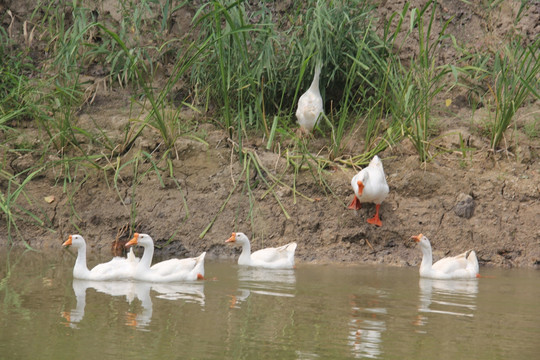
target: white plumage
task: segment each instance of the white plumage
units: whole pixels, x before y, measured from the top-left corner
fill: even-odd
[[[474,250],[470,250],[456,256],[443,258],[432,265],[432,250],[428,238],[421,234],[412,237],[420,246],[423,256],[419,271],[421,277],[437,279],[471,279],[479,277],[479,264]]]
[[[163,261],[151,266],[154,249],[153,239],[148,234],[143,234],[135,233],[133,238],[125,246],[139,245],[144,247],[144,252],[142,257],[134,272],[133,277],[136,280],[152,282],[190,281],[204,278],[204,265],[205,251],[197,257],[182,259],[172,259]]]
[[[237,243],[242,246],[242,252],[237,263],[240,265],[245,265],[257,267],[261,267],[275,269],[286,269],[295,268],[294,255],[297,244],[294,242],[275,248],[267,248],[251,253],[250,242],[248,238],[245,234],[239,232],[237,233],[232,233],[231,237],[225,242]]]
[[[304,131],[311,132],[318,122],[320,116],[323,112],[323,103],[319,88],[319,78],[321,70],[321,66],[320,64],[316,66],[314,77],[310,87],[299,99],[296,114],[300,128]]]
[[[84,239],[81,235],[70,235],[68,239],[63,244],[63,246],[72,246],[78,250],[77,258],[73,270],[73,275],[76,279],[101,281],[130,279],[136,266],[139,262],[139,259],[135,257],[131,249],[127,257],[128,258],[119,257],[115,257],[107,263],[98,264],[91,270],[88,269],[86,261],[86,243]]]
[[[357,210],[361,208],[361,203],[372,202],[376,205],[376,213],[373,218],[368,219],[367,222],[378,226],[383,226],[379,216],[380,205],[387,196],[389,192],[389,188],[386,180],[382,162],[376,154],[367,167],[363,169],[352,178],[351,185],[355,194],[353,199],[348,208],[351,209]]]

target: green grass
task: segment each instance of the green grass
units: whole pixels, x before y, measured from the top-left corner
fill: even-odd
[[[27,76],[37,71],[29,59],[25,51],[19,49],[13,48],[6,31],[0,27],[0,76],[2,80],[0,83],[0,131],[12,131],[17,121],[27,119],[36,116],[37,111],[36,106],[31,102],[26,101],[33,88]]]
[[[408,16],[410,20],[406,32],[406,37],[417,35],[419,48],[418,53],[412,55],[407,66],[393,53],[389,57],[387,77],[384,82],[388,89],[389,99],[383,99],[390,115],[400,123],[402,133],[409,138],[417,151],[421,162],[427,161],[431,158],[430,145],[433,99],[443,91],[447,89],[446,76],[451,73],[451,68],[446,65],[437,65],[437,54],[442,43],[446,37],[445,32],[450,20],[442,25],[442,29],[437,35],[433,37],[433,28],[438,7],[435,2],[430,1],[424,7],[410,9],[407,3],[401,14],[395,14],[398,18],[398,24],[393,32],[387,29],[385,38],[392,46],[396,46],[395,41]],[[396,133],[395,125],[392,134]]]
[[[505,132],[511,124],[516,112],[531,94],[538,99],[540,98],[539,84],[540,64],[540,53],[539,48],[540,44],[540,40],[538,40],[529,46],[525,47],[518,42],[512,42],[495,55],[490,87],[490,92],[493,97],[495,110],[494,118],[491,123],[490,132],[491,136],[490,143],[491,148],[495,151],[499,146],[504,136]]]
[[[14,175],[0,168],[0,180],[7,183],[6,187],[0,192],[0,210],[3,215],[6,224],[7,238],[9,244],[20,241],[29,249],[31,249],[24,236],[18,224],[22,221],[33,223],[41,227],[49,226],[40,214],[27,209],[35,208],[35,199],[30,198],[25,191],[25,187],[29,182],[43,171],[43,167],[26,171],[26,170],[19,174]]]

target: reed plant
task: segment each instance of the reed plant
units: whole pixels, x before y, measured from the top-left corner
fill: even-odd
[[[157,48],[161,43],[160,39],[162,32],[158,32],[165,24],[159,24],[153,16],[152,1],[145,0],[137,2],[121,1],[121,19],[115,31],[119,39],[124,42],[125,47],[119,45],[116,39],[109,36],[103,37],[101,43],[91,42],[87,55],[90,59],[94,57],[98,59],[104,58],[103,62],[110,65],[108,76],[111,81],[116,81],[122,86],[137,86],[141,80],[139,76],[153,76],[155,60],[159,56]],[[170,15],[168,1],[162,6],[162,14],[167,17],[162,20],[167,20]],[[156,39],[158,44],[153,44],[147,39]],[[140,71],[135,71],[136,67]],[[101,21],[100,24],[106,25]],[[126,46],[129,50],[125,51]]]
[[[116,80],[122,86],[131,85],[135,92],[133,99],[150,111],[141,120],[130,122],[136,129],[128,129],[126,133],[127,137],[119,146],[113,146],[115,154],[122,155],[148,126],[159,132],[167,149],[172,147],[178,135],[180,106],[172,111],[168,108],[172,97],[172,88],[209,42],[198,44],[183,44],[177,51],[177,60],[165,86],[157,91],[153,85],[154,57],[170,51],[171,47],[178,40],[162,41],[156,39],[156,44],[148,45],[143,41],[145,32],[156,35],[159,31],[152,26],[165,26],[166,24],[146,20],[151,9],[148,0],[134,4],[125,2],[121,4],[123,13],[133,15],[123,17],[116,29],[112,29],[97,21],[97,14],[77,4],[72,10],[72,19],[67,23],[63,9],[55,10],[46,6],[44,14],[43,24],[49,24],[50,47],[56,49],[51,69],[57,73],[50,85],[43,85],[45,89],[54,86],[55,91],[41,98],[49,99],[49,106],[55,109],[52,116],[46,116],[41,125],[58,151],[69,145],[78,146],[77,137],[87,137],[89,142],[96,142],[96,138],[90,131],[77,127],[75,114],[85,101],[81,81],[81,70],[93,63],[100,62],[107,71],[105,75],[111,83]],[[164,4],[160,11],[168,16],[179,8]],[[106,147],[112,147],[106,142]],[[189,106],[186,102],[181,105]]]
[[[262,3],[256,12],[247,1],[216,1],[203,4],[196,14],[195,24],[200,30],[200,39],[211,39],[216,44],[215,51],[204,54],[193,69],[192,84],[206,84],[201,91],[221,108],[226,128],[233,129],[250,127],[262,130],[266,136],[270,135],[272,115],[285,116],[293,123],[296,103],[301,92],[309,86],[314,67],[318,63],[322,63],[321,89],[324,97],[326,86],[331,83],[331,93],[338,89],[339,98],[354,97],[355,94],[343,94],[343,85],[350,83],[349,89],[363,88],[360,84],[364,80],[353,72],[354,79],[348,77],[355,60],[369,66],[371,61],[365,52],[358,52],[358,47],[371,46],[375,34],[369,30],[371,8],[365,0],[341,1],[330,4],[324,1],[310,1],[306,4],[292,6],[290,15],[285,24],[273,19],[271,11]],[[242,125],[233,124],[234,120],[245,121]],[[351,119],[344,116],[343,121]],[[236,120],[232,114],[238,114]]]
[[[34,91],[25,99],[39,110],[39,116],[35,116],[40,128],[49,138],[48,144],[43,151],[48,151],[49,147],[63,155],[68,148],[79,149],[81,154],[86,154],[80,147],[81,136],[93,141],[92,133],[77,126],[76,114],[84,102],[84,94],[81,82],[81,69],[87,61],[85,47],[90,42],[91,32],[96,28],[91,19],[90,12],[77,6],[72,9],[73,18],[68,22],[61,6],[56,8],[50,7],[50,3],[44,3],[41,9],[45,11],[40,24],[48,30],[43,33],[48,35],[48,46],[52,53],[52,61],[44,63],[43,73],[52,75],[35,80],[32,85]]]
[[[157,92],[152,85],[152,77],[145,74],[145,68],[136,65],[132,68],[136,76],[138,87],[142,93],[142,100],[139,101],[143,107],[148,109],[149,111],[142,121],[139,121],[137,129],[133,131],[123,146],[124,149],[128,149],[141,134],[145,128],[152,127],[158,131],[162,139],[167,150],[172,148],[178,136],[179,116],[182,106],[190,106],[187,102],[182,101],[181,106],[171,111],[169,105],[171,105],[170,97],[174,86],[186,73],[197,60],[202,53],[212,44],[208,40],[200,44],[192,43],[178,51],[178,55],[174,66],[164,86]],[[132,55],[127,45],[120,37],[117,33],[101,24],[97,24],[122,50],[126,56],[131,57]],[[138,64],[134,60],[133,64]]]
[[[518,108],[520,108],[527,99],[531,95],[537,99],[540,98],[539,84],[540,64],[540,52],[539,50],[540,40],[537,39],[534,43],[528,46],[521,45],[519,41],[515,40],[496,53],[493,66],[491,81],[489,86],[490,92],[495,103],[495,113],[489,129],[491,137],[490,142],[491,149],[495,151],[503,140],[505,131],[510,125]]]
[[[223,117],[225,127],[231,138],[234,129],[240,129],[248,124],[256,125],[260,128],[268,129],[268,125],[261,126],[266,119],[263,107],[264,100],[261,96],[261,90],[265,81],[267,87],[270,82],[272,74],[265,73],[265,68],[274,69],[274,50],[272,45],[275,40],[270,38],[273,34],[273,24],[267,21],[267,12],[261,10],[261,20],[254,26],[246,13],[246,1],[221,1],[215,0],[202,5],[195,14],[194,23],[201,31],[199,41],[203,42],[210,41],[214,46],[215,51],[209,51],[201,56],[201,61],[196,64],[192,72],[192,84],[203,84],[203,96],[210,99],[223,109],[219,112]],[[235,112],[240,123],[235,125],[233,119]],[[253,56],[259,56],[256,62]]]
[[[28,75],[36,72],[35,68],[29,60],[26,52],[22,49],[11,50],[15,46],[6,31],[0,27],[0,77],[3,81],[0,81],[0,130],[5,131],[13,130],[12,124],[15,124],[17,120],[22,120],[34,117],[38,115],[37,107],[31,102],[27,101],[30,93],[33,91],[33,87],[29,80]]]
[[[472,51],[465,46],[458,43],[455,37],[451,36],[453,47],[460,53],[460,58],[457,66],[452,66],[452,71],[458,74],[459,86],[467,90],[467,100],[474,114],[478,107],[481,106],[488,91],[487,83],[490,75],[490,65],[492,62],[492,58],[489,53]]]
[[[401,130],[411,141],[417,151],[421,162],[427,161],[432,157],[429,151],[432,121],[431,112],[434,98],[443,91],[449,89],[445,81],[452,72],[452,68],[446,64],[437,65],[437,54],[446,38],[445,31],[449,24],[450,20],[442,24],[441,29],[437,34],[433,34],[438,4],[434,1],[429,1],[421,8],[412,8],[409,13],[410,3],[406,4],[398,19],[397,26],[392,33],[388,27],[385,33],[385,40],[394,45],[408,12],[410,18],[409,27],[406,32],[407,38],[416,33],[418,40],[419,49],[417,54],[413,54],[407,67],[396,55],[390,55],[387,81],[391,100],[386,102],[390,110],[390,115],[401,122]],[[396,53],[400,53],[398,48]]]
[[[80,3],[74,2],[72,8],[67,8],[66,2],[60,2],[60,6],[55,6],[53,1],[44,1],[34,12],[33,16],[40,27],[44,28],[43,33],[48,39],[48,48],[53,56],[53,70],[62,73],[75,73],[80,74],[82,70],[96,63],[102,64],[103,74],[110,82],[116,81],[122,86],[135,85],[137,73],[133,70],[133,66],[150,67],[147,72],[151,72],[152,63],[150,53],[153,47],[144,45],[144,29],[148,28],[144,20],[149,14],[150,8],[147,0],[135,3],[120,2],[122,15],[116,31],[121,39],[129,44],[129,56],[109,37],[103,35],[97,26],[99,17],[99,13],[85,7]]]
[[[355,117],[367,110],[368,104],[360,102],[357,100],[369,98],[369,91],[374,92],[379,84],[374,84],[369,80],[371,69],[378,69],[375,67],[366,65],[364,60],[366,51],[365,49],[369,46],[368,35],[371,30],[371,26],[367,26],[366,31],[362,37],[355,41],[357,50],[354,56],[349,55],[352,62],[348,70],[341,101],[341,105],[337,113],[338,119],[336,127],[331,124],[332,128],[330,159],[332,160],[341,155],[343,138],[347,127],[351,127],[351,122],[353,125],[355,121],[351,121],[351,117]],[[376,52],[372,50],[369,54],[377,56]]]
[[[369,119],[363,115],[369,113],[373,107],[375,94],[380,91],[386,68],[379,65],[385,62],[387,49],[374,32],[372,20],[372,5],[365,1],[344,1],[332,3],[318,1],[303,14],[298,15],[299,22],[302,26],[298,28],[298,34],[306,34],[308,41],[298,46],[302,54],[313,54],[314,61],[324,63],[321,81],[321,91],[330,109],[326,109],[326,124],[330,127],[329,150],[329,160],[342,161],[343,150],[353,142],[359,141],[355,131],[352,131],[358,123]],[[373,126],[366,139],[370,144],[380,133]],[[324,167],[325,163],[319,156],[317,162]],[[293,97],[295,104],[298,92]],[[305,83],[301,88],[307,88]],[[376,121],[366,125],[373,125]]]
[[[8,244],[12,244],[17,240],[21,240],[27,249],[32,249],[21,232],[19,225],[20,222],[33,223],[44,228],[47,223],[43,218],[45,214],[39,214],[28,209],[35,208],[35,202],[25,191],[26,185],[43,171],[43,167],[28,169],[18,174],[11,174],[6,169],[0,168],[0,181],[7,184],[0,192],[0,214],[2,214],[6,225],[6,233]]]

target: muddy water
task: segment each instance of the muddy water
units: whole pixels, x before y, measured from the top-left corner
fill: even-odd
[[[60,251],[54,254],[0,252],[0,358],[19,359],[103,359],[119,357],[133,359],[180,359],[189,358],[222,359],[262,358],[279,359],[397,358],[436,359],[500,359],[536,358],[540,350],[540,272],[531,270],[482,269],[484,274],[493,277],[471,281],[444,281],[420,280],[416,268],[402,268],[299,264],[295,271],[276,271],[239,268],[236,264],[207,261],[206,274],[209,280],[197,282],[159,285],[146,283],[74,281],[70,273],[75,259]]]

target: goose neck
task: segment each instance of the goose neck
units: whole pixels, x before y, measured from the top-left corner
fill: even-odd
[[[143,255],[139,263],[139,268],[150,268],[153,256],[153,254],[154,250],[153,245],[143,245],[144,250]]]
[[[85,273],[89,272],[87,265],[86,256],[86,247],[87,246],[83,245],[78,248],[78,252],[77,257],[74,268],[74,272],[77,268],[79,270],[77,271],[85,272]]]
[[[421,264],[420,266],[421,272],[426,271],[431,271],[432,265],[432,253],[431,248],[421,247],[423,255]]]
[[[250,243],[248,242],[243,242],[242,245],[242,252],[239,258],[239,264],[242,264],[249,263],[251,258],[251,252]]]
[[[315,90],[318,91],[319,89],[319,82],[320,70],[321,70],[318,66],[315,71],[314,77],[310,87],[311,90]]]

